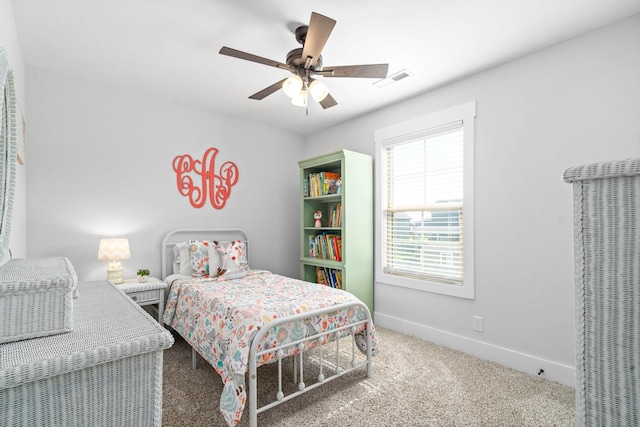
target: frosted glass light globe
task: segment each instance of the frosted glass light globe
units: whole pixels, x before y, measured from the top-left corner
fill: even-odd
[[[329,94],[329,90],[327,86],[322,81],[318,80],[313,80],[309,86],[309,90],[313,98],[316,102],[320,102],[325,99],[328,94]]]
[[[307,91],[303,89],[296,95],[291,99],[291,103],[296,106],[303,107],[307,106]]]
[[[301,92],[303,85],[303,81],[300,77],[296,75],[292,75],[284,81],[282,88],[285,94],[291,98],[297,95]]]

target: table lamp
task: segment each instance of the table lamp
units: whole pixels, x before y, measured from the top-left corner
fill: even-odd
[[[130,258],[130,252],[128,239],[124,238],[112,238],[110,239],[101,239],[100,242],[98,254],[98,260],[105,261],[109,261],[107,273],[107,280],[115,284],[123,283],[123,274],[120,260]]]

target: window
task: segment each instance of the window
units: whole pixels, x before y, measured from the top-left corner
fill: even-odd
[[[384,283],[467,298],[474,299],[473,208],[473,154],[475,101],[376,131],[376,233],[379,237],[376,241],[376,281]]]

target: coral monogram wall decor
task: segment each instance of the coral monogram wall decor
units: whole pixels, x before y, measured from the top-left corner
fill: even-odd
[[[181,195],[188,197],[191,204],[194,208],[200,208],[204,206],[208,197],[212,206],[216,209],[223,209],[230,195],[232,187],[237,183],[239,176],[239,170],[235,163],[229,161],[224,162],[216,172],[216,160],[219,150],[215,148],[209,148],[204,154],[202,160],[197,160],[186,154],[176,156],[173,161],[173,168],[176,174],[177,186]]]

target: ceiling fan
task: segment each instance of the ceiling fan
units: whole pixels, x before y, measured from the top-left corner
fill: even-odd
[[[291,102],[295,105],[306,107],[309,93],[325,109],[337,105],[336,101],[329,93],[329,88],[320,80],[312,77],[316,76],[329,77],[381,78],[387,77],[388,64],[378,64],[335,66],[323,66],[322,51],[337,21],[312,11],[309,25],[300,26],[295,31],[295,38],[303,47],[294,49],[287,54],[286,63],[279,62],[224,46],[220,49],[219,53],[225,55],[282,69],[289,71],[292,75],[273,84],[250,96],[250,99],[261,100],[282,88],[287,95],[292,98]]]

